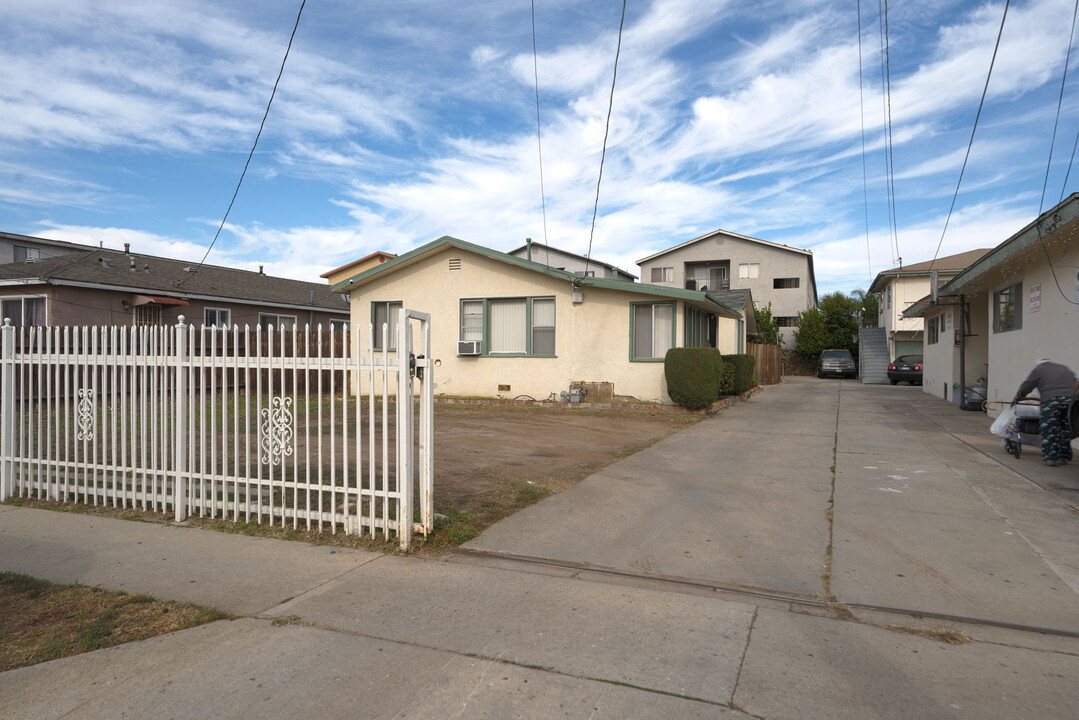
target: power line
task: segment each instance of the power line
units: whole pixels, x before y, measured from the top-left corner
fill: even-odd
[[[1076,18],[1079,13],[1079,0],[1076,1],[1074,8],[1071,28],[1058,99],[1058,103],[1043,185],[1038,215],[1040,219],[1043,212],[1046,190],[1048,184],[1063,98],[1068,72],[1076,22]],[[1079,305],[1079,302],[1068,297],[1061,287],[1053,262],[1045,242],[1040,221],[1037,225],[1038,240],[1045,256],[1052,276],[1059,293],[1068,302],[1074,305]],[[1074,146],[1065,179],[1065,188],[1071,168],[1071,163],[1074,159]]]
[[[623,4],[619,29],[609,101],[598,179],[597,180],[596,195],[592,220],[584,273],[587,277],[596,221],[606,149],[608,139],[610,122],[613,106],[613,100],[617,77],[617,72],[626,10],[627,0],[623,0]]]
[[[1079,11],[1079,0],[1076,0],[1073,15],[1071,28],[1058,99],[1058,104],[1055,117],[1049,152],[1039,207],[1038,215],[1043,214],[1045,197],[1048,184],[1057,133],[1070,60],[1076,21],[1076,16]]]
[[[534,66],[537,137],[541,199],[544,239],[544,244],[549,247],[548,242],[543,169],[540,111],[540,104],[538,70],[538,56],[536,36],[535,0],[531,0],[532,39]]]
[[[863,189],[866,235],[867,259],[867,265],[869,273],[870,284],[872,284],[873,278],[870,248],[870,230],[866,154],[865,131],[865,121],[862,66],[863,62],[862,47],[861,0],[857,1],[858,42],[859,64],[859,88],[862,155]]]
[[[936,249],[931,265],[935,262],[939,254],[956,202],[961,184],[970,155],[975,135],[987,94],[993,69],[998,52],[1011,0],[1006,0],[1001,22],[989,68],[971,133],[964,159],[940,240]]]
[[[221,233],[235,202],[256,148],[266,123],[270,109],[278,88],[298,27],[306,1],[301,0],[301,2],[280,68],[267,104],[256,136],[248,155],[242,172],[228,206],[213,239],[196,268],[201,268],[215,245]],[[175,284],[178,288],[191,278],[189,277]]]
[[[901,255],[898,237],[898,219],[896,210],[895,195],[893,141],[890,87],[890,41],[888,7],[887,0],[878,3],[881,34],[881,48],[882,80],[884,84],[886,167],[886,180],[890,226],[890,242],[894,247],[895,253],[893,259],[893,264],[901,264]]]

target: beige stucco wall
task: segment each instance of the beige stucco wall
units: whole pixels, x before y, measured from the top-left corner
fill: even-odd
[[[495,397],[531,396],[539,400],[568,389],[571,382],[613,382],[615,393],[650,401],[670,402],[663,377],[663,362],[630,362],[630,302],[663,302],[664,298],[637,293],[582,287],[583,303],[574,306],[571,299],[572,287],[568,282],[449,246],[351,290],[352,320],[366,326],[371,322],[371,302],[401,302],[408,308],[432,314],[432,358],[440,364],[435,370],[436,394]],[[555,296],[556,357],[458,357],[456,353],[460,330],[460,299],[465,298],[509,298],[528,296]],[[733,323],[720,321],[719,333],[723,352],[737,352],[737,338],[727,340]],[[676,345],[683,339],[684,305],[676,300]],[[450,270],[450,258],[461,260],[460,270]],[[509,386],[509,390],[499,390],[500,385]],[[726,349],[732,341],[735,349]]]
[[[684,289],[686,278],[686,263],[729,262],[729,281],[731,289],[749,289],[757,306],[764,307],[771,303],[773,317],[793,317],[814,305],[814,288],[810,280],[809,265],[811,256],[797,251],[779,248],[763,243],[720,234],[669,252],[649,261],[640,264],[642,282],[651,282],[651,269],[659,267],[673,267],[673,281],[668,283],[655,283]],[[738,277],[740,263],[760,262],[759,277],[754,279],[742,279]],[[800,278],[799,288],[777,289],[773,286],[774,279],[796,277]],[[794,327],[780,328],[784,346],[792,346]]]

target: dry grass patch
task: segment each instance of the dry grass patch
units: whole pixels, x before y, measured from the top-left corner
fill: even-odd
[[[131,595],[76,585],[67,586],[57,585],[19,573],[0,572],[0,606],[4,609],[0,617],[0,672],[160,635],[230,617],[210,608],[174,602],[162,602],[146,595]]]

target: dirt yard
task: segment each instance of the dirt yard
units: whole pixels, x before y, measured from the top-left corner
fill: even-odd
[[[435,510],[441,514],[467,517],[478,531],[526,505],[571,486],[596,471],[667,436],[701,421],[702,415],[667,410],[593,409],[574,410],[529,406],[437,405],[435,411]]]

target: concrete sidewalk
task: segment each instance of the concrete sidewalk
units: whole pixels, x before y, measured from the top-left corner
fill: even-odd
[[[1073,506],[1079,467],[1045,468],[1032,456],[1013,463],[987,434],[985,416],[959,411],[912,388],[807,379],[785,383],[617,464],[492,528],[470,545],[483,556],[425,559],[349,551],[153,524],[0,506],[0,569],[211,605],[241,618],[0,675],[0,717],[286,717],[312,713],[329,718],[452,717],[1071,718],[1079,701],[1078,585],[1079,518]],[[947,622],[854,608],[853,617],[813,602],[829,594],[842,601],[969,617]],[[956,646],[910,632],[926,626],[959,629],[973,640]],[[494,557],[500,553],[559,561],[548,565]],[[1052,633],[1007,629],[1006,623],[1041,626]]]

